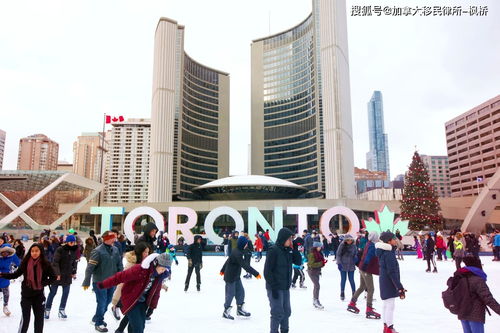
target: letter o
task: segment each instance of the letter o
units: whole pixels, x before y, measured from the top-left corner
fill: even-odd
[[[359,232],[360,223],[358,218],[356,214],[350,209],[346,207],[342,206],[337,206],[329,209],[325,211],[322,215],[320,219],[320,230],[324,236],[328,236],[331,232],[329,225],[331,219],[336,215],[342,215],[346,217],[349,223],[349,229],[347,233],[353,235],[351,236],[356,237],[356,233]]]
[[[150,207],[143,206],[136,208],[129,212],[125,219],[124,224],[124,235],[128,238],[132,245],[135,245],[134,240],[134,232],[133,227],[138,218],[145,215],[152,217],[159,231],[164,231],[164,218],[162,214],[155,209]]]
[[[208,239],[212,241],[215,244],[219,244],[224,240],[216,234],[213,229],[213,225],[215,221],[219,216],[223,215],[227,215],[233,218],[235,225],[235,230],[240,231],[244,229],[244,222],[243,218],[239,212],[233,208],[225,206],[221,206],[216,208],[209,212],[205,220],[204,225],[205,231]]]

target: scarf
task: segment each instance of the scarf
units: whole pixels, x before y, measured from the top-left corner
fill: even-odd
[[[42,265],[40,261],[40,258],[37,259],[29,258],[27,265],[27,273],[26,271],[27,277],[27,286],[35,290],[41,290],[43,289],[42,280]]]
[[[322,253],[316,249],[314,249],[313,252],[314,258],[316,263],[317,262],[324,262],[324,257]]]

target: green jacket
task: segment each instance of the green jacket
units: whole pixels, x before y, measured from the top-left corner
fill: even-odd
[[[324,266],[324,262],[320,261],[315,261],[315,257],[313,251],[311,251],[308,255],[308,262],[307,262],[309,270],[310,269],[320,269]]]

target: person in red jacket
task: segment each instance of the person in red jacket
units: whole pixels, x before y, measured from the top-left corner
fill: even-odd
[[[141,264],[137,264],[126,270],[118,273],[97,284],[97,288],[106,289],[117,285],[123,283],[121,299],[122,307],[122,313],[128,317],[129,321],[129,329],[135,333],[143,333],[145,328],[146,314],[148,308],[155,309],[158,303],[162,286],[163,280],[170,275],[171,260],[169,254],[165,253],[160,254],[154,253],[145,258]]]
[[[255,241],[254,248],[256,252],[256,262],[259,262],[262,258],[262,253],[264,246],[262,240],[257,233],[255,236],[256,240]]]
[[[447,260],[446,253],[446,249],[447,247],[441,232],[438,232],[436,238],[436,245],[435,243],[438,258],[437,259],[438,261],[442,261],[442,260],[443,254],[446,261]]]

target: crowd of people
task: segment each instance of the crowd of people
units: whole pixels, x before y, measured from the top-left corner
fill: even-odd
[[[50,319],[54,297],[61,286],[62,296],[57,312],[58,318],[68,318],[65,309],[81,256],[86,259],[85,277],[82,284],[84,291],[92,287],[96,300],[96,307],[92,322],[97,332],[109,332],[104,317],[110,303],[113,316],[120,323],[114,333],[123,333],[127,327],[129,332],[144,333],[146,321],[151,319],[161,294],[160,290],[169,290],[165,282],[171,277],[172,263],[178,265],[176,247],[170,243],[166,233],[159,232],[154,222],[144,225],[142,234],[137,234],[132,243],[117,230],[109,230],[98,236],[92,230],[84,243],[74,229],[61,236],[46,229],[26,252],[22,241],[6,235],[0,236],[0,291],[3,297],[3,312],[7,317],[11,314],[8,308],[10,280],[23,276],[21,288],[21,301],[22,317],[19,332],[27,332],[32,311],[34,313],[34,333],[43,333],[44,319]],[[299,288],[306,289],[306,275],[312,283],[313,307],[320,310],[324,308],[320,301],[320,290],[322,271],[330,256],[334,257],[340,277],[340,300],[346,300],[345,288],[348,280],[351,292],[346,311],[359,314],[358,301],[363,293],[366,300],[365,316],[369,319],[382,319],[384,333],[394,333],[394,311],[397,298],[404,299],[407,291],[400,280],[399,260],[403,260],[403,238],[399,231],[379,233],[362,230],[355,238],[348,234],[340,235],[333,233],[326,237],[313,230],[295,234],[287,228],[281,228],[273,243],[269,230],[258,232],[252,241],[248,232],[230,232],[222,235],[226,260],[220,271],[225,283],[225,299],[222,314],[223,319],[233,320],[232,303],[236,299],[236,316],[251,317],[251,313],[245,310],[245,291],[241,278],[241,271],[246,270],[245,278],[263,278],[251,265],[253,257],[258,263],[266,253],[263,275],[270,307],[270,333],[289,332],[289,319],[291,315],[290,289]],[[423,259],[427,265],[426,272],[437,272],[436,261],[455,260],[456,272],[448,281],[448,289],[443,295],[444,303],[461,321],[465,333],[483,332],[487,306],[500,315],[500,306],[489,291],[479,255],[479,238],[472,234],[455,231],[445,236],[443,232],[422,232],[414,237],[414,248],[418,259]],[[201,291],[203,260],[203,250],[207,242],[198,234],[191,245],[181,244],[188,263],[184,291],[188,291],[193,270],[196,276],[196,291]],[[496,231],[486,241],[494,250],[494,261],[500,261],[500,232]],[[378,276],[380,297],[383,302],[382,315],[374,310],[373,305],[375,291],[374,276]],[[355,270],[359,270],[359,284],[356,289]],[[50,289],[46,300],[44,293],[45,285]],[[462,301],[456,301],[456,294],[461,295]]]

